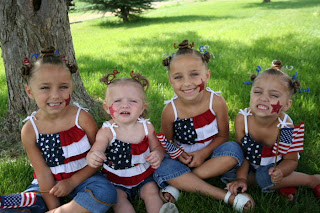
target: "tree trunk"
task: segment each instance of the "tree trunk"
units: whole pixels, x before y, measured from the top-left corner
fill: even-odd
[[[127,8],[124,6],[120,8],[121,12],[121,15],[124,23],[125,21],[125,23],[129,22],[129,18],[128,15],[129,17],[129,12]]]
[[[267,2],[265,3],[271,2],[271,0],[263,0],[263,2]]]
[[[0,3],[0,39],[8,89],[8,118],[13,118],[12,125],[15,125],[11,131],[16,130],[20,120],[27,114],[29,114],[36,109],[36,105],[28,97],[25,92],[22,79],[20,74],[24,57],[31,57],[32,54],[39,53],[42,48],[53,46],[57,49],[61,55],[65,55],[69,62],[76,64],[75,55],[68,16],[66,0],[3,0]],[[79,71],[74,75],[75,85],[75,90],[71,99],[89,108],[96,108],[96,104],[86,92],[79,74]]]

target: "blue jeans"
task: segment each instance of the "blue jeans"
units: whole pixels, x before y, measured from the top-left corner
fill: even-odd
[[[174,160],[169,157],[170,156],[166,154],[166,155],[159,168],[155,170],[154,174],[154,178],[157,183],[161,188],[165,188],[167,185],[166,181],[176,178],[191,171],[191,169],[186,165],[182,163],[178,160]],[[233,157],[237,160],[238,164],[231,170],[228,172],[232,171],[236,172],[235,171],[242,165],[244,158],[242,150],[239,144],[235,142],[226,142],[221,145],[215,149],[210,157],[210,159],[212,158],[224,156],[228,156]],[[223,175],[222,180],[224,177]]]
[[[138,194],[141,190],[147,183],[154,182],[154,180],[151,174],[149,177],[148,177],[139,184],[138,185],[131,188],[127,188],[122,186],[115,185],[115,187],[125,192],[126,192],[127,196],[128,196],[128,200],[132,201]]]
[[[84,181],[73,190],[70,195],[77,203],[91,212],[96,213],[106,212],[111,206],[117,202],[117,195],[115,187],[100,173],[96,173],[96,174],[90,177]],[[7,212],[14,213],[28,212],[37,213],[42,213],[48,210],[42,197],[41,194],[37,194],[37,199],[36,204],[30,207],[26,208],[19,208],[13,209]],[[40,189],[38,185],[30,185],[26,191],[39,191]],[[5,210],[0,211],[0,212],[4,212]]]

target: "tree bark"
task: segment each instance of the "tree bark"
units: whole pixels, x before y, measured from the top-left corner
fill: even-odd
[[[19,120],[36,109],[35,103],[29,99],[25,92],[24,88],[23,81],[20,75],[22,66],[23,58],[28,57],[35,53],[39,53],[42,48],[53,46],[58,50],[60,55],[65,55],[70,63],[76,64],[75,54],[71,34],[66,1],[62,0],[2,0],[0,3],[0,39],[8,89],[8,117],[12,117]],[[75,82],[75,90],[71,99],[89,108],[96,108],[97,106],[92,99],[86,92],[78,71],[77,73],[73,75]],[[17,118],[18,114],[21,118]]]

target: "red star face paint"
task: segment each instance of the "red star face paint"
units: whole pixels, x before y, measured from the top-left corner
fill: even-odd
[[[115,114],[116,110],[114,110],[113,105],[113,103],[109,108],[110,113],[111,117],[114,117],[114,112]]]
[[[278,113],[279,113],[279,112],[282,108],[282,104],[281,106],[279,101],[278,100],[277,104],[271,104],[272,108],[273,108],[271,113],[275,113],[273,112]]]
[[[69,93],[69,98],[65,100],[66,104],[67,107],[70,103],[71,99],[71,95]]]
[[[198,85],[199,89],[200,88],[199,92],[203,91],[204,89],[205,83],[201,78],[201,84]]]

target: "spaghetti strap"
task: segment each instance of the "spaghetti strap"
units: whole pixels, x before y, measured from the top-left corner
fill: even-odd
[[[177,114],[177,110],[174,103],[174,99],[177,99],[178,97],[175,93],[174,96],[172,99],[165,101],[164,100],[164,104],[167,104],[171,103],[172,105],[172,106],[174,113],[175,117],[174,121],[176,121],[178,117]]]
[[[36,138],[38,141],[39,137],[39,133],[35,123],[33,119],[37,120],[35,116],[35,115],[37,112],[38,111],[34,111],[33,113],[32,111],[32,114],[24,119],[23,122],[26,122],[27,120],[31,120],[30,121],[32,125],[36,135]]]
[[[279,125],[278,123],[277,127],[284,128],[284,127],[288,128],[290,124],[291,125],[294,123],[290,122],[286,122],[288,118],[291,118],[286,114],[285,113],[284,118],[282,121],[280,117],[278,117]]]
[[[245,110],[240,109],[240,112],[238,112],[244,116],[245,130],[245,134],[248,135],[248,126],[247,117],[250,115],[252,115],[251,110],[250,108],[248,111],[248,108],[243,109]]]
[[[111,142],[110,141],[110,146],[114,140],[115,142],[116,137],[116,133],[114,129],[114,127],[118,127],[116,124],[116,123],[111,124],[109,121],[107,121],[103,123],[102,127],[105,128],[107,127],[108,129],[109,127],[113,135],[113,138]]]
[[[147,124],[151,124],[149,121],[149,119],[139,118],[138,117],[138,122],[143,124],[144,129],[146,137],[147,135],[148,137],[148,131]]]
[[[214,96],[214,95],[218,95],[219,97],[218,93],[221,93],[221,91],[216,91],[218,92],[213,91],[211,88],[207,87],[206,90],[211,93],[210,95],[210,99],[209,108],[211,112],[215,115],[216,115],[212,107]]]
[[[77,102],[73,102],[73,106],[74,105],[78,107],[78,110],[76,116],[75,124],[79,129],[83,130],[79,124],[79,121],[80,111],[83,110],[87,112],[88,110],[88,109],[83,107],[79,104]]]

